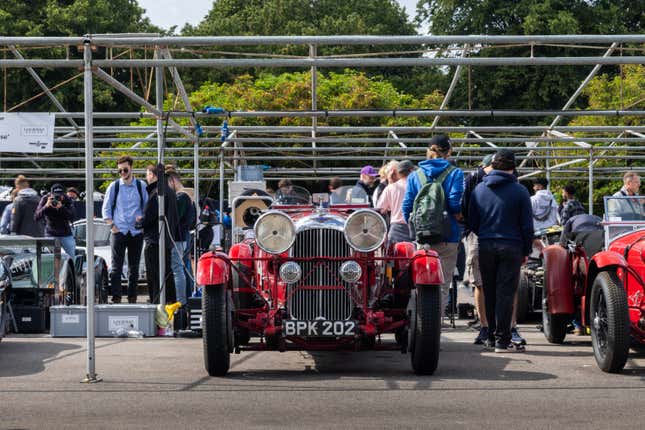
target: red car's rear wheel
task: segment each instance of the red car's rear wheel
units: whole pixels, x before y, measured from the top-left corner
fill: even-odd
[[[590,319],[592,343],[597,364],[604,372],[617,373],[622,370],[627,360],[629,349],[629,336],[630,326],[626,293],[618,276],[612,272],[604,271],[599,274],[594,281],[591,294],[590,307]]]
[[[415,374],[426,375],[431,375],[437,369],[440,346],[441,318],[441,295],[440,286],[418,286],[416,290],[416,313],[411,316],[416,319],[411,325],[412,334],[411,359],[413,369]]]
[[[230,364],[230,346],[232,341],[231,318],[227,302],[227,291],[223,285],[215,285],[211,286],[204,286],[203,290],[202,307],[202,324],[205,368],[210,376],[225,376],[229,370]]]

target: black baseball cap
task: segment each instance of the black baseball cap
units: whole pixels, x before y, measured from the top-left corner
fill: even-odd
[[[533,184],[535,185],[536,184],[540,185],[546,188],[548,185],[548,180],[545,178],[537,178],[533,180]]]
[[[51,187],[51,194],[54,195],[59,196],[64,194],[65,190],[63,186],[61,184],[57,183]]]
[[[429,147],[430,146],[436,146],[443,151],[448,151],[451,147],[451,142],[449,137],[445,135],[436,135],[431,139]]]

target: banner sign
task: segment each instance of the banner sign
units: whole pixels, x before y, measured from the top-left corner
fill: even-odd
[[[0,153],[8,152],[31,153],[53,153],[53,147],[55,116],[50,113],[0,113]]]

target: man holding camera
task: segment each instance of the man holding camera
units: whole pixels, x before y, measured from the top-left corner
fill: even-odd
[[[71,226],[74,216],[71,199],[65,195],[65,188],[60,184],[54,184],[51,188],[50,192],[41,198],[34,215],[34,220],[38,222],[45,221],[45,237],[58,238],[65,253],[72,257],[75,255],[76,245],[74,237],[72,233]]]

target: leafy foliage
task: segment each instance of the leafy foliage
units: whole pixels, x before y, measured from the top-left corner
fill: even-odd
[[[416,21],[420,24],[429,24],[430,33],[455,35],[460,34],[509,35],[557,34],[639,33],[645,31],[645,0],[547,0],[539,2],[527,0],[422,0],[418,2]],[[476,109],[560,109],[571,95],[588,72],[588,68],[567,66],[542,67],[472,67],[471,82],[459,85],[453,97],[453,106],[468,107],[468,90],[471,94],[472,107]],[[534,52],[535,56],[590,55],[600,55],[599,49],[565,48],[554,46],[536,46]],[[473,52],[471,56],[494,57],[504,55],[529,56],[531,52],[530,47],[516,47],[492,48],[486,47]],[[585,99],[581,98],[579,105],[584,106]],[[522,124],[522,120],[516,119],[516,124]]]

